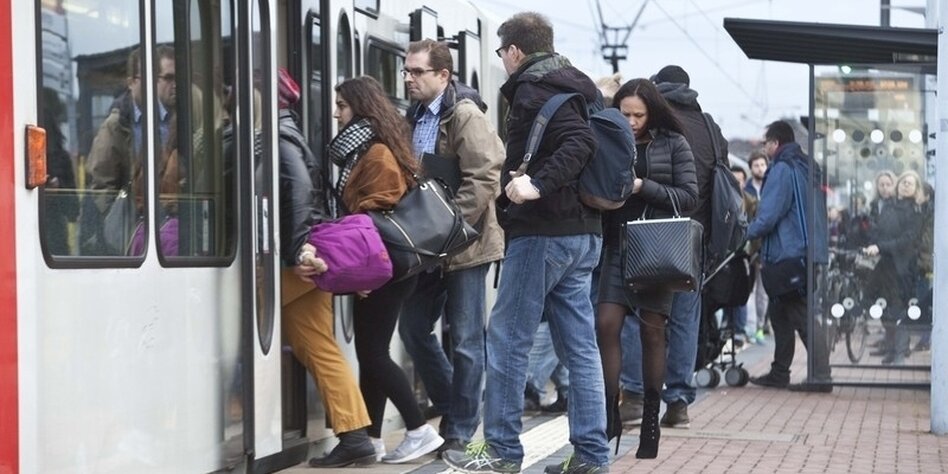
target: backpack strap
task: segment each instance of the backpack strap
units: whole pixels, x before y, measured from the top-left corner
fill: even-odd
[[[545,103],[538,113],[532,124],[528,138],[524,156],[521,164],[517,170],[517,175],[524,175],[531,160],[538,149],[546,127],[559,108],[574,97],[583,98],[579,93],[561,93],[553,96]]]
[[[719,156],[720,144],[718,138],[718,134],[716,134],[712,125],[713,124],[713,120],[709,114],[703,111],[702,115],[708,132],[712,142],[713,152],[716,163],[719,161],[727,167],[728,164],[724,161],[724,157]]]

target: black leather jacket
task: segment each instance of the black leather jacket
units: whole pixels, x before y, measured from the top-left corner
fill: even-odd
[[[296,257],[302,247],[308,240],[311,226],[326,219],[328,215],[320,164],[309,148],[306,140],[299,129],[291,112],[287,110],[281,110],[279,117],[279,167],[281,254],[284,263],[289,266],[297,265]]]

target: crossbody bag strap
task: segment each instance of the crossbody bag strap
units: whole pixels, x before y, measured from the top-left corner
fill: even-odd
[[[803,191],[800,186],[799,179],[797,175],[797,164],[790,163],[792,175],[794,200],[797,205],[797,215],[800,222],[803,233],[804,243],[808,248],[808,235],[806,221],[804,213],[802,195]]]
[[[575,97],[583,98],[579,93],[561,93],[553,96],[545,103],[536,116],[531,127],[522,161],[516,172],[518,176],[525,174],[530,162],[537,151],[545,130],[551,119],[560,108],[564,104]]]

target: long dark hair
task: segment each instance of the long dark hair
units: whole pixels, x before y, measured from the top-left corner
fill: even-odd
[[[619,109],[622,99],[629,97],[637,97],[645,104],[648,114],[646,125],[648,130],[656,129],[676,132],[682,134],[684,130],[671,107],[652,82],[643,78],[637,78],[629,81],[622,85],[616,93],[613,99],[613,106]]]
[[[369,76],[362,76],[346,80],[335,87],[335,91],[348,103],[353,113],[353,122],[359,118],[365,118],[370,122],[379,141],[388,147],[401,167],[411,173],[418,173],[418,164],[412,152],[409,138],[411,134],[409,126],[405,119],[395,108],[377,80]]]

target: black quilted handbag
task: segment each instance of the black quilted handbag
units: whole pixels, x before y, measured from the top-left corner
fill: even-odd
[[[397,281],[430,269],[440,264],[443,260],[464,250],[478,238],[478,232],[464,220],[451,192],[442,181],[431,179],[416,178],[417,185],[409,190],[392,210],[366,212],[372,219],[389,253],[393,268],[393,281]]]
[[[633,290],[641,290],[653,288],[664,288],[676,291],[696,291],[701,280],[702,270],[701,259],[703,227],[700,223],[689,218],[682,218],[674,195],[669,192],[674,210],[674,217],[657,219],[640,219],[623,224],[622,237],[624,241],[622,247],[623,276],[625,284]]]

